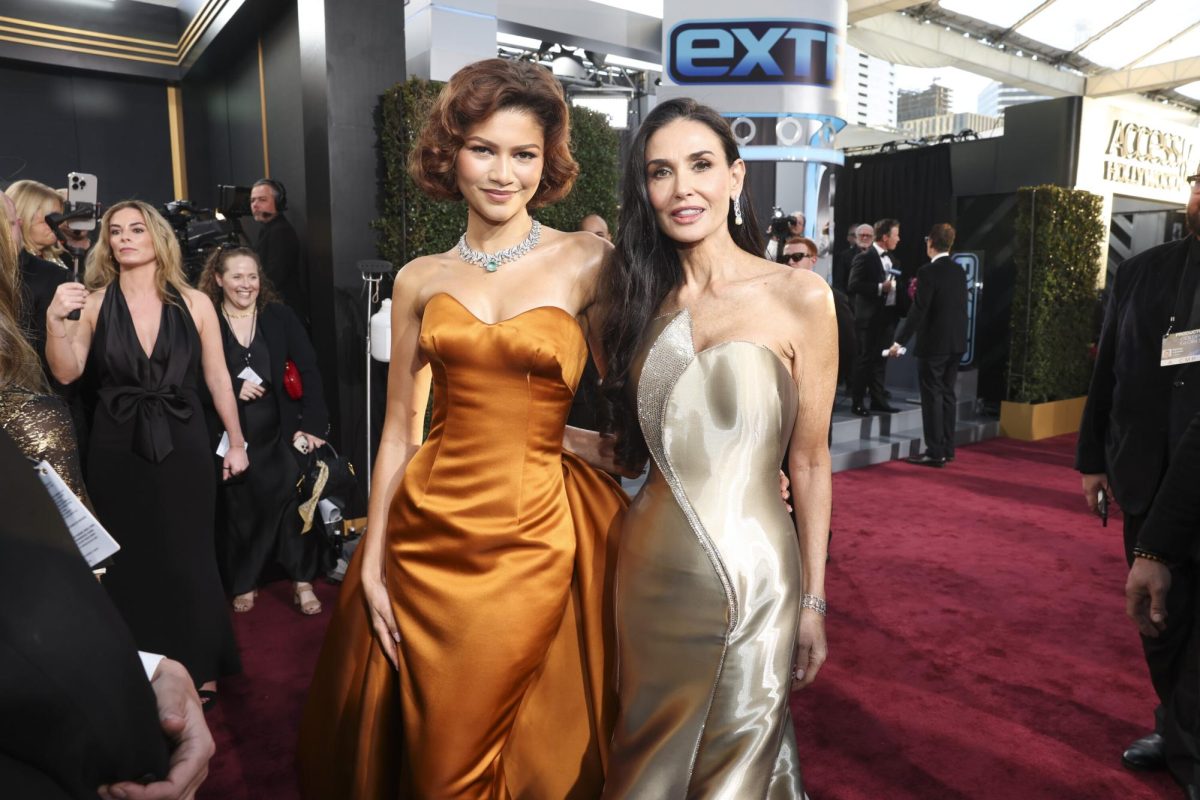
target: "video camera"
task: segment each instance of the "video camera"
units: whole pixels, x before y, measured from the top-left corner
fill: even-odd
[[[777,240],[782,244],[792,236],[791,227],[796,224],[797,220],[795,216],[785,216],[780,207],[774,207],[769,225],[768,233],[771,238]]]
[[[193,285],[197,282],[205,261],[212,250],[223,244],[241,245],[245,243],[245,237],[240,224],[240,217],[250,215],[249,195],[251,190],[247,187],[218,185],[218,206],[216,210],[202,208],[185,199],[170,201],[159,208],[160,212],[172,227],[180,246],[185,276]]]

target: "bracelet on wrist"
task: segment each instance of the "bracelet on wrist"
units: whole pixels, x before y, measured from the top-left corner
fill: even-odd
[[[815,611],[823,617],[827,615],[827,605],[825,599],[809,594],[803,594],[801,601],[801,608],[808,608]]]
[[[1134,558],[1140,558],[1170,566],[1170,561],[1166,557],[1139,547],[1134,547],[1133,552]]]

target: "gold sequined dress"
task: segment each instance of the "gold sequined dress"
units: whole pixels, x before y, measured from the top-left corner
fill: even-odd
[[[17,388],[0,389],[0,426],[15,442],[25,456],[35,460],[48,462],[78,498],[86,502],[87,498],[80,467],[78,447],[71,416],[65,403],[57,396],[40,394]]]
[[[695,352],[687,310],[655,320],[636,380],[638,417],[653,460],[648,480],[632,504],[622,528],[616,580],[619,709],[603,798],[629,800],[799,800],[803,795],[794,731],[788,704],[803,581],[796,530],[778,494],[777,472],[796,416],[798,400],[790,372],[768,347],[732,340]]]

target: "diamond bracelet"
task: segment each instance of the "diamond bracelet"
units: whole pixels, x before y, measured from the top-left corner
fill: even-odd
[[[813,610],[824,617],[827,613],[827,605],[825,599],[809,594],[803,594],[801,601],[801,608],[808,608]]]

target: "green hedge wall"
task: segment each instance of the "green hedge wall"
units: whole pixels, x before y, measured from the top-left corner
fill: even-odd
[[[1024,187],[1018,193],[1015,247],[1016,275],[1012,308],[1008,392],[1010,401],[1034,403],[1045,402],[1086,395],[1092,367],[1088,352],[1092,337],[1093,316],[1104,233],[1101,198],[1088,192],[1053,186]]]
[[[373,223],[379,234],[380,256],[398,267],[417,257],[447,250],[454,245],[466,227],[466,208],[463,202],[432,201],[420,192],[407,173],[406,164],[409,150],[442,84],[414,78],[393,87],[383,96],[380,139],[384,170],[381,217]],[[575,230],[582,217],[590,213],[600,213],[613,227],[617,210],[619,139],[604,115],[582,107],[571,106],[571,151],[582,170],[570,195],[553,206],[536,210],[535,215],[543,224],[565,231]]]

